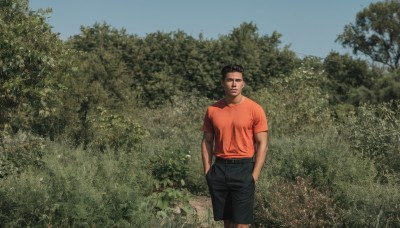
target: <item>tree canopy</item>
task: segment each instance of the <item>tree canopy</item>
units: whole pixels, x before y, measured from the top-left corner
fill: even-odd
[[[56,91],[60,88],[55,76],[60,62],[65,52],[62,42],[56,34],[52,33],[51,27],[45,20],[46,11],[36,12],[30,11],[26,0],[1,1],[0,8],[0,100],[0,129],[5,129],[16,131],[23,129],[32,129],[38,133],[43,133],[47,127],[42,125],[53,117],[57,111],[54,106],[56,102]]]
[[[387,66],[392,70],[399,69],[400,51],[400,1],[386,1],[384,2],[371,3],[368,8],[364,9],[356,15],[355,24],[346,25],[342,34],[337,37],[336,41],[341,43],[345,47],[351,47],[356,55],[359,51],[360,52],[368,56],[374,61],[385,64]]]

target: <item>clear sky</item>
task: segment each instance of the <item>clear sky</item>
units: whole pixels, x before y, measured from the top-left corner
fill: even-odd
[[[30,0],[30,5],[33,10],[40,8],[52,8],[53,10],[48,21],[53,27],[53,31],[59,33],[61,38],[65,40],[70,36],[80,34],[80,26],[92,26],[97,22],[101,23],[105,22],[111,26],[119,29],[125,28],[128,34],[136,34],[142,37],[157,31],[166,32],[172,32],[181,30],[197,39],[201,32],[206,39],[217,39],[219,35],[229,34],[233,29],[239,27],[242,22],[252,22],[257,26],[259,35],[270,35],[274,30],[282,35],[282,45],[291,45],[290,49],[298,54],[301,58],[308,54],[319,57],[326,57],[330,51],[336,51],[340,53],[351,53],[351,49],[345,49],[335,42],[336,37],[341,33],[346,24],[354,23],[356,14],[378,0],[247,0],[155,0]]]

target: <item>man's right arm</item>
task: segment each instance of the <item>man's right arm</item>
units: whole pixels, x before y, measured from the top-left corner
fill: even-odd
[[[204,171],[205,176],[209,170],[211,166],[212,161],[213,149],[214,133],[204,132],[203,139],[201,145],[202,158]]]

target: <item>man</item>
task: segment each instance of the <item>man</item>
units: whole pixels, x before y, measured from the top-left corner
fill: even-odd
[[[204,171],[212,200],[214,220],[224,220],[224,227],[249,227],[253,222],[253,207],[255,186],[266,158],[267,152],[267,137],[268,129],[266,116],[262,107],[250,99],[242,95],[242,90],[245,85],[244,78],[244,69],[239,65],[229,65],[224,67],[223,66],[221,83],[225,92],[225,98],[208,107],[202,128],[204,135],[201,146]],[[212,165],[212,157],[215,156],[215,161]]]

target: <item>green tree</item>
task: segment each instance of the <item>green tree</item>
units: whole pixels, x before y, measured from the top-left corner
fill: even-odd
[[[366,8],[357,14],[355,24],[346,25],[342,34],[337,37],[336,41],[341,43],[344,47],[348,47],[352,48],[354,53],[362,52],[373,60],[388,66],[392,70],[399,69],[400,51],[400,1],[386,1],[384,2],[371,3],[368,8]]]
[[[225,64],[234,62],[243,65],[246,70],[245,74],[248,90],[257,90],[266,87],[270,78],[273,77],[279,77],[283,75],[289,75],[295,68],[299,66],[300,61],[296,57],[294,52],[290,51],[287,46],[282,49],[279,49],[281,34],[275,32],[270,36],[266,35],[260,36],[256,25],[252,23],[242,23],[238,28],[234,28],[230,34],[220,37],[220,41],[222,44],[223,53],[221,62]]]
[[[380,102],[388,102],[392,100],[400,100],[400,72],[391,72],[376,80],[373,87],[373,91],[375,92],[377,99]]]
[[[0,7],[0,110],[0,130],[8,129],[14,132],[21,130],[32,130],[39,134],[46,135],[51,127],[53,121],[57,121],[57,117],[60,110],[56,108],[56,104],[60,102],[56,92],[64,88],[58,83],[55,75],[60,66],[62,57],[66,52],[63,47],[62,42],[56,34],[52,33],[51,28],[46,22],[46,15],[49,11],[34,12],[29,9],[28,0],[6,0],[1,2]]]
[[[323,63],[323,67],[329,81],[326,89],[328,89],[332,95],[333,99],[332,98],[333,103],[346,102],[349,98],[349,94],[352,90],[353,94],[355,89],[362,87],[366,89],[371,88],[373,81],[376,76],[373,71],[370,70],[368,65],[366,61],[359,59],[353,59],[349,54],[341,55],[336,52],[331,52],[325,59]],[[366,95],[365,93],[357,93],[357,96]],[[365,100],[361,96],[359,100]],[[353,101],[356,102],[357,98]]]
[[[171,101],[172,96],[176,94],[179,90],[182,84],[183,76],[172,69],[177,66],[172,62],[179,47],[174,39],[173,33],[168,33],[156,32],[147,35],[144,40],[143,46],[144,58],[140,65],[142,68],[140,72],[138,72],[138,79],[140,84],[137,85],[138,89],[142,92],[142,98],[147,107],[156,107]]]
[[[134,77],[126,62],[124,50],[130,50],[129,43],[129,38],[124,29],[120,30],[115,29],[108,25],[96,23],[93,27],[81,27],[81,34],[76,35],[68,40],[67,44],[76,51],[74,63],[77,69],[76,72],[71,73],[70,77],[66,80],[65,84],[70,88],[70,92],[64,96],[68,104],[64,107],[74,117],[70,119],[76,122],[68,127],[66,134],[74,139],[75,144],[81,144],[86,145],[95,143],[92,141],[101,137],[96,137],[96,129],[110,128],[106,130],[112,131],[125,124],[128,131],[139,133],[124,118],[126,113],[130,113],[135,106],[137,95],[132,88],[134,85]],[[120,121],[119,125],[113,122]],[[108,139],[102,141],[106,143]],[[101,116],[102,121],[98,120]],[[122,136],[120,140],[124,140]]]

